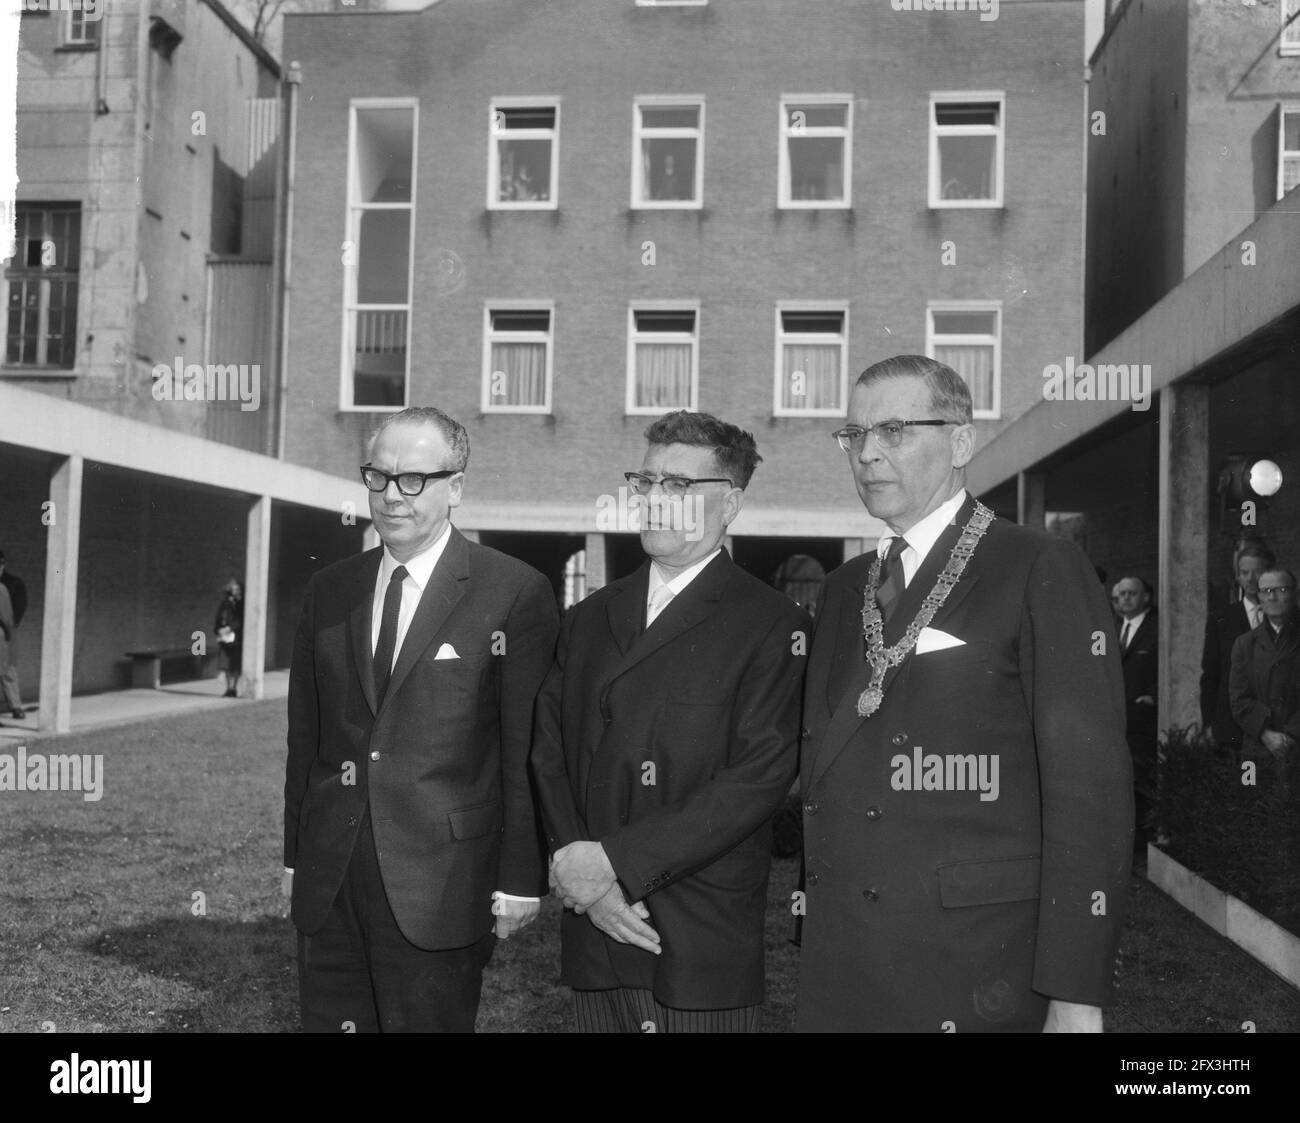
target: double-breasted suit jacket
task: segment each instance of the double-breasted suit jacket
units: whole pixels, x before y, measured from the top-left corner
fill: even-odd
[[[1268,620],[1238,638],[1233,645],[1230,680],[1230,696],[1233,715],[1243,734],[1243,754],[1249,758],[1267,760],[1269,755],[1261,740],[1264,730],[1285,733],[1300,741],[1300,614],[1293,613],[1280,633],[1275,635]]]
[[[1092,566],[1072,543],[995,519],[930,627],[961,643],[911,655],[885,679],[883,703],[870,717],[858,717],[855,702],[869,679],[861,614],[871,554],[848,562],[827,579],[809,661],[801,781],[805,818],[805,893],[797,1025],[800,1030],[929,1031],[1040,1030],[1048,997],[1100,1006],[1109,995],[1129,876],[1133,810],[1122,681],[1109,608]],[[884,643],[894,644],[921,607],[974,508],[970,497],[936,542],[889,616]]]
[[[546,876],[527,770],[534,699],[552,659],[559,618],[552,591],[544,576],[518,560],[468,541],[453,527],[402,643],[382,705],[376,707],[372,644],[372,599],[382,551],[378,548],[328,567],[310,579],[295,643],[289,694],[288,766],[286,771],[284,861],[295,872],[291,919],[308,935],[320,929],[342,884],[367,802],[383,886],[405,939],[426,951],[467,946],[491,931],[493,890],[526,897],[546,893]]]
[[[601,841],[629,901],[643,900],[662,942],[661,956],[610,940],[584,916],[566,911],[562,923],[562,980],[572,988],[596,990],[621,986],[650,989],[661,1004],[682,1009],[723,1009],[758,1004],[763,998],[763,921],[771,855],[771,819],[791,788],[796,773],[801,684],[811,620],[794,602],[737,567],[724,550],[643,630],[650,563],[575,605],[563,620],[556,662],[539,697],[533,760],[548,843],[552,852],[576,840]]]

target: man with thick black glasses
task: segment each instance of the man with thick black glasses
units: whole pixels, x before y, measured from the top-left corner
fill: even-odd
[[[533,761],[549,850],[553,890],[567,907],[562,922],[562,980],[575,991],[575,1019],[579,1031],[632,1032],[756,1031],[764,989],[763,921],[771,856],[771,819],[789,791],[796,769],[800,687],[810,619],[794,602],[733,564],[723,544],[759,458],[752,435],[709,415],[680,411],[656,420],[645,432],[649,444],[638,472],[626,472],[647,564],[577,604],[565,617],[555,663],[539,697]]]
[[[307,590],[291,667],[284,845],[286,883],[299,936],[299,971],[303,1026],[308,1031],[473,1031],[484,969],[496,942],[534,920],[547,884],[527,770],[534,700],[553,654],[559,617],[547,579],[522,562],[467,540],[449,521],[461,499],[469,450],[465,428],[437,409],[416,406],[389,417],[376,434],[361,474],[382,546],[314,574]]]

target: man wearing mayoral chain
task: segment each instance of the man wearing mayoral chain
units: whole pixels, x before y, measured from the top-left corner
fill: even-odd
[[[905,354],[864,370],[851,394],[846,427],[837,431],[863,504],[888,527],[875,552],[850,561],[827,577],[806,673],[801,781],[805,828],[805,888],[797,1026],[801,1031],[1100,1031],[1121,930],[1131,861],[1132,795],[1121,670],[1105,594],[1086,555],[1069,541],[998,519],[963,486],[976,443],[969,387],[951,367],[930,358]]]

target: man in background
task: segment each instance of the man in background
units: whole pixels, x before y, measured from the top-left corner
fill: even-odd
[[[1259,626],[1264,621],[1264,610],[1258,595],[1258,581],[1261,574],[1276,564],[1275,556],[1262,540],[1248,539],[1238,545],[1233,558],[1233,577],[1240,599],[1228,604],[1212,605],[1206,620],[1200,684],[1200,706],[1203,730],[1225,751],[1239,751],[1242,743],[1241,730],[1233,716],[1229,695],[1229,684],[1233,646],[1237,638]]]
[[[1263,607],[1264,621],[1233,644],[1230,694],[1233,717],[1243,732],[1243,757],[1253,760],[1284,759],[1300,742],[1300,686],[1297,682],[1297,672],[1300,668],[1300,614],[1296,606],[1296,578],[1289,570],[1269,567],[1257,578],[1257,592]]]
[[[1126,576],[1114,585],[1112,598],[1119,624],[1118,640],[1124,683],[1126,711],[1126,737],[1133,764],[1135,804],[1135,845],[1143,852],[1150,835],[1147,820],[1157,800],[1158,682],[1158,645],[1159,629],[1150,586],[1142,577]]]
[[[27,716],[21,702],[20,684],[16,663],[16,632],[27,610],[27,589],[22,579],[8,571],[5,554],[0,550],[0,588],[4,595],[0,599],[0,690],[3,694],[5,704],[10,710],[13,718],[20,720]]]

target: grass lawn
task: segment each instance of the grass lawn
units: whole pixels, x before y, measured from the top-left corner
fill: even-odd
[[[6,864],[0,887],[0,1031],[39,1031],[48,1022],[58,1031],[291,1031],[297,1028],[294,938],[279,891],[285,717],[283,701],[268,701],[29,744],[29,752],[104,754],[104,798],[86,803],[79,793],[0,792],[0,839]],[[1138,878],[1123,946],[1117,1003],[1108,1013],[1108,1029],[1124,1032],[1240,1031],[1243,1022],[1254,1022],[1259,1032],[1300,1030],[1300,995]],[[551,900],[536,925],[499,947],[487,974],[478,1028],[485,1031],[555,1032],[569,1029],[570,995],[558,985],[558,904]],[[767,937],[769,993],[763,1024],[768,1031],[788,1031],[793,1016],[797,953],[788,941],[793,929],[788,905],[798,872],[797,859],[774,862]]]

